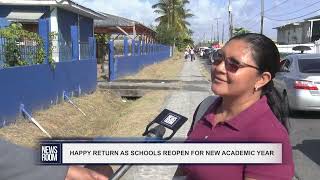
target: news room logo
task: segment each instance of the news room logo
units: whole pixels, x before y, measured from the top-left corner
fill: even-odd
[[[179,120],[179,117],[172,114],[168,114],[168,115],[163,121],[164,123],[172,127],[176,124],[175,123]]]
[[[40,163],[43,164],[60,164],[61,162],[61,144],[46,143],[44,144],[40,144]]]

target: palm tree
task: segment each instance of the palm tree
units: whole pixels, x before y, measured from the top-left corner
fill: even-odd
[[[185,34],[189,32],[188,26],[190,26],[190,24],[186,19],[195,16],[191,13],[191,9],[186,9],[186,5],[190,3],[190,1],[188,0],[159,0],[159,2],[153,5],[152,8],[155,9],[154,13],[156,13],[161,15],[154,20],[157,22],[159,22],[159,26],[166,26],[168,30],[169,28],[173,29],[173,32],[175,32],[174,36],[173,47],[175,47],[175,40],[177,35],[181,33]]]

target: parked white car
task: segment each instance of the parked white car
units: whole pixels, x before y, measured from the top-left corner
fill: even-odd
[[[281,72],[277,73],[274,79],[275,88],[283,95],[284,99],[287,103],[288,110],[318,111],[320,111],[320,54],[294,54],[286,57],[281,62]]]
[[[199,56],[202,57],[203,57],[205,49],[210,49],[207,47],[200,47],[199,50]]]

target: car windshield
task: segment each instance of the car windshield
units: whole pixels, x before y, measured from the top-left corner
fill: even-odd
[[[305,73],[320,73],[320,59],[301,59],[298,61],[300,72]]]

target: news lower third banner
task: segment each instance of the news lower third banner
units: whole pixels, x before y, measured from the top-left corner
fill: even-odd
[[[170,143],[127,143],[121,142],[117,143],[113,142],[46,142],[44,143],[40,143],[40,164],[49,165],[80,164],[277,164],[282,163],[282,143]]]

